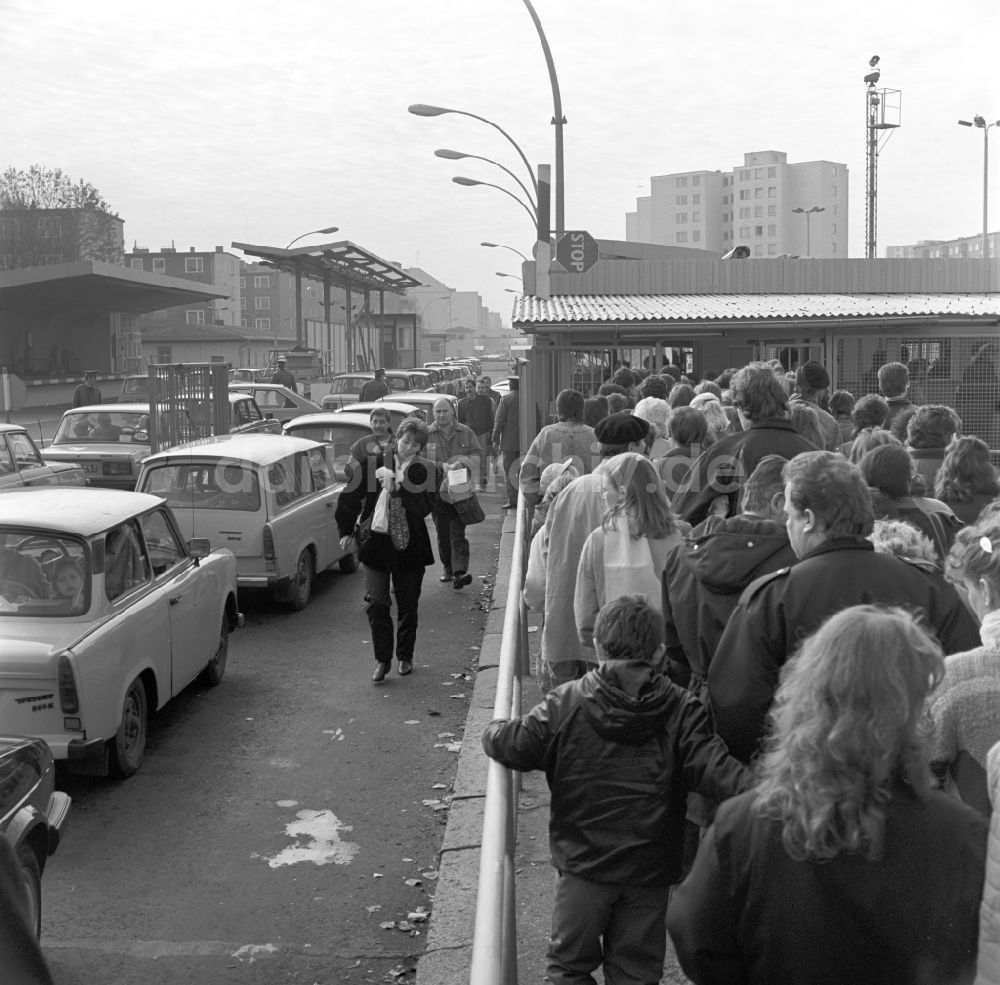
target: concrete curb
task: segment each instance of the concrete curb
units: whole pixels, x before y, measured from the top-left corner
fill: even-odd
[[[479,873],[481,839],[487,768],[487,761],[480,739],[484,728],[492,719],[497,685],[500,648],[514,546],[515,515],[509,512],[504,518],[491,606],[479,654],[476,679],[470,703],[438,868],[439,873],[425,950],[417,962],[416,985],[468,985]]]

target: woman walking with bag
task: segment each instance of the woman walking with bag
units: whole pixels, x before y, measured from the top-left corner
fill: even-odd
[[[400,677],[411,674],[418,621],[418,604],[425,568],[435,562],[424,518],[431,513],[437,500],[438,472],[434,465],[421,456],[428,437],[426,425],[412,417],[401,422],[393,443],[384,446],[370,444],[363,460],[353,453],[348,464],[348,480],[337,506],[336,517],[342,545],[356,535],[358,558],[364,566],[367,610],[376,664],[371,681],[383,683],[393,660],[394,629],[392,620],[390,586],[395,595],[397,607],[395,651]]]
[[[445,571],[439,580],[443,583],[451,582],[457,591],[472,583],[472,576],[469,572],[470,550],[464,527],[483,519],[482,515],[475,519],[476,510],[481,514],[471,486],[484,451],[472,430],[455,420],[454,406],[447,398],[439,398],[433,405],[434,421],[428,429],[427,458],[441,468],[443,476],[441,494],[434,506],[434,520],[437,532],[438,552]]]

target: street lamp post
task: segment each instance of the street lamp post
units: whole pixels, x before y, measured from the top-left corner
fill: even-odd
[[[989,259],[988,242],[988,135],[989,129],[995,126],[1000,126],[1000,120],[987,124],[983,116],[975,115],[972,121],[958,120],[959,125],[983,129],[984,139],[983,190],[983,220],[982,243],[982,257],[985,262]]]
[[[286,250],[291,248],[294,243],[308,236],[316,234],[331,234],[339,231],[339,227],[327,227],[305,233],[293,239],[285,248]]]
[[[524,208],[528,215],[534,228],[537,228],[538,219],[536,210],[513,193],[507,189],[495,184],[462,176],[455,176],[452,180],[456,183],[467,187],[478,186],[490,187],[499,190],[510,197]]]
[[[814,206],[808,209],[796,208],[790,210],[796,214],[804,214],[806,218],[807,234],[807,256],[811,256],[810,218],[811,214],[825,211],[824,207]]]
[[[549,74],[553,100],[553,116],[552,123],[555,127],[555,172],[556,232],[557,236],[565,230],[564,213],[564,171],[563,148],[563,127],[567,122],[562,111],[559,85],[551,52],[539,18],[530,0],[523,0],[538,33]]]
[[[512,247],[506,245],[483,241],[479,244],[484,247],[495,248],[503,248],[515,253],[525,261],[530,262],[529,258],[518,250]]]
[[[296,348],[302,348],[305,341],[302,314],[302,266],[296,259],[295,264],[295,291],[296,297],[295,301],[296,317]],[[302,234],[291,241],[284,249],[289,250],[294,243],[308,236],[316,234],[329,234],[337,232],[340,227],[327,227]]]

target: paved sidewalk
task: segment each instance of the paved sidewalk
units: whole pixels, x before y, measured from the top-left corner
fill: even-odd
[[[504,519],[492,602],[480,651],[477,674],[466,724],[439,866],[439,874],[425,950],[417,966],[416,985],[468,985],[477,894],[487,763],[480,741],[483,729],[492,719],[497,684],[500,647],[513,550],[515,517],[511,512]],[[518,975],[519,985],[536,985],[545,981],[545,955],[550,933],[554,883],[548,844],[549,794],[543,773],[534,772],[522,775],[515,862]],[[667,963],[661,985],[684,985],[689,981],[680,970],[668,941]],[[532,680],[524,680],[523,711],[539,701],[540,693]]]

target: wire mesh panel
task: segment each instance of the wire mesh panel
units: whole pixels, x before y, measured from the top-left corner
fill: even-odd
[[[727,367],[737,368],[741,368],[752,362],[757,360],[759,351],[758,346],[754,344],[747,344],[743,345],[730,345],[728,348],[728,358]]]
[[[868,393],[879,393],[878,369],[887,363],[898,362],[906,366],[909,374],[908,399],[915,404],[942,404],[952,407],[963,421],[963,433],[981,438],[995,451],[1000,449],[1000,338],[994,336],[909,337],[905,336],[859,336],[843,335],[834,338],[834,364],[831,374],[834,387],[848,390],[857,398]]]
[[[150,419],[150,451],[155,452],[181,443],[229,433],[231,428],[228,383],[228,365],[224,363],[199,363],[195,364],[154,364],[149,367]]]

